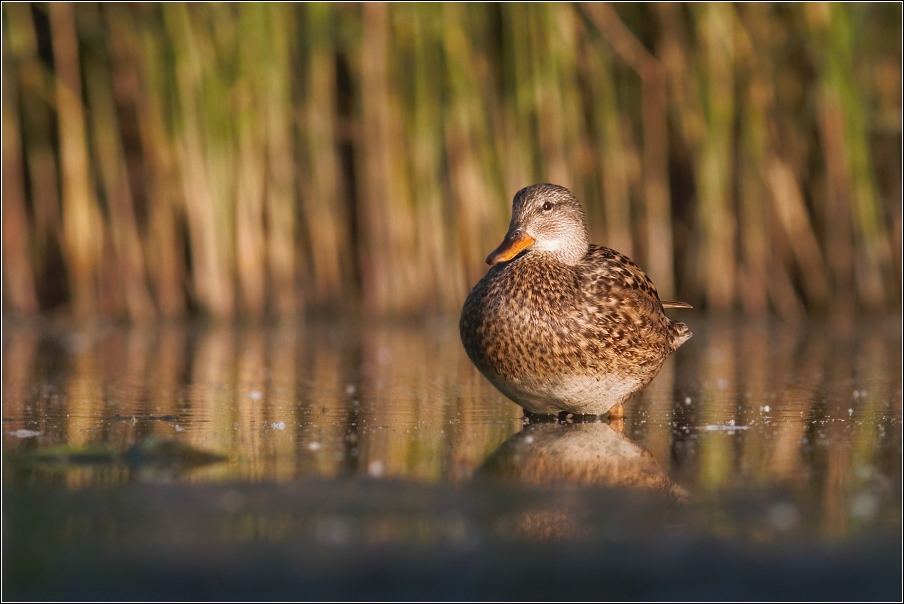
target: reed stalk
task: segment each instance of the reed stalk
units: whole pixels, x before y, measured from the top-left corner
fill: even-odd
[[[384,275],[392,275],[391,262],[386,249],[389,244],[390,228],[383,214],[383,208],[396,201],[391,197],[389,180],[391,175],[390,93],[388,89],[388,9],[384,4],[364,4],[362,19],[363,30],[360,48],[361,80],[361,95],[367,99],[361,110],[362,140],[359,160],[362,170],[362,202],[359,206],[358,224],[365,227],[360,233],[360,260],[364,310],[374,313],[385,313],[391,309],[390,291],[393,285]]]
[[[763,53],[756,52],[764,44],[768,44],[763,7],[752,7],[747,16],[748,27],[739,18],[735,25],[739,66],[744,78],[741,99],[740,142],[738,152],[740,223],[741,255],[740,262],[743,267],[738,284],[738,295],[745,311],[751,314],[764,314],[768,308],[771,253],[769,243],[768,214],[762,201],[768,194],[761,172],[758,168],[773,151],[770,147],[768,120],[775,93],[769,74],[771,65],[763,65]],[[775,296],[775,305],[784,316],[795,315],[799,310],[796,297],[785,290],[780,290],[784,295]],[[784,270],[783,266],[774,270]]]
[[[111,66],[103,62],[103,57],[87,55],[85,59],[86,67],[86,85],[90,111],[93,117],[91,134],[94,162],[97,166],[107,208],[109,231],[115,256],[116,276],[122,290],[128,317],[136,321],[148,320],[156,314],[147,283],[144,251],[139,233],[132,192],[128,179],[126,161],[113,87]],[[100,16],[96,11],[85,12],[93,27],[100,27]]]
[[[644,196],[647,224],[646,262],[649,274],[654,280],[661,296],[668,299],[674,296],[673,244],[667,158],[668,154],[667,107],[665,73],[661,64],[640,42],[621,21],[610,5],[599,3],[585,7],[587,13],[622,59],[639,75],[642,81],[643,165]],[[608,204],[609,195],[604,187],[604,194]]]
[[[262,317],[265,309],[266,254],[267,249],[264,219],[266,160],[265,120],[257,116],[265,113],[258,91],[263,89],[261,64],[265,64],[263,48],[269,40],[264,13],[265,5],[242,4],[238,11],[237,23],[239,30],[247,32],[238,48],[237,71],[233,85],[237,106],[233,124],[236,150],[235,161],[236,178],[235,219],[235,255],[242,314],[254,318]]]
[[[599,172],[602,182],[601,192],[605,214],[606,237],[605,244],[630,256],[634,250],[630,211],[631,207],[628,189],[628,168],[622,136],[621,114],[617,104],[616,93],[611,61],[606,51],[592,53],[590,62],[597,86],[592,91],[596,113],[595,117],[599,131],[598,151],[600,159]]]
[[[97,312],[99,276],[104,232],[95,194],[87,142],[75,17],[72,5],[64,3],[54,3],[49,6],[56,80],[56,104],[58,124],[59,151],[62,180],[62,227],[61,240],[68,266],[72,306],[74,316],[85,316]]]
[[[27,223],[25,186],[22,153],[20,145],[21,138],[19,127],[17,83],[14,71],[3,62],[2,126],[4,133],[2,141],[3,182],[2,201],[2,216],[3,254],[10,267],[6,274],[7,280],[6,284],[12,304],[23,312],[32,313],[38,309],[33,268],[28,256],[29,228]],[[7,35],[3,35],[4,58],[10,57]]]
[[[149,28],[139,28],[136,23],[145,20],[122,5],[105,5],[103,13],[110,32],[110,53],[117,104],[130,109],[135,117],[136,145],[141,151],[139,178],[145,187],[134,187],[133,193],[140,195],[145,211],[139,221],[148,280],[158,316],[171,318],[182,316],[186,310],[183,279],[186,271],[182,255],[185,245],[179,227],[181,202],[172,137],[166,126],[167,99],[165,90],[166,70],[160,67],[165,61],[161,37],[152,34]]]
[[[217,318],[233,317],[235,305],[234,283],[231,277],[232,248],[227,243],[232,239],[233,223],[229,212],[233,204],[225,189],[224,184],[231,185],[232,166],[223,167],[228,146],[223,144],[225,120],[221,105],[225,99],[225,89],[217,74],[215,49],[203,23],[193,23],[186,6],[174,4],[164,6],[164,21],[173,46],[178,104],[174,129],[178,133],[175,149],[191,244],[193,291],[199,305]]]
[[[512,192],[498,182],[500,164],[518,165],[521,150],[504,134],[511,125],[504,112],[497,112],[501,87],[481,65],[478,42],[472,34],[476,26],[469,27],[467,6],[448,2],[443,5],[442,43],[446,66],[446,85],[449,96],[443,128],[445,154],[456,229],[452,231],[457,249],[457,257],[463,276],[459,284],[459,293],[482,276],[485,257],[491,249],[486,242],[504,233],[508,219],[504,201],[505,195]],[[472,94],[475,89],[483,91],[480,96]],[[473,15],[476,21],[484,14]]]
[[[60,204],[57,154],[53,145],[53,133],[52,114],[55,110],[55,80],[53,74],[41,61],[38,55],[38,41],[30,9],[27,4],[9,4],[4,7],[4,19],[9,28],[4,32],[9,44],[4,53],[8,62],[15,56],[15,68],[11,62],[4,65],[4,77],[8,78],[9,96],[7,102],[22,106],[3,109],[19,115],[19,121],[5,129],[10,135],[3,138],[10,145],[16,136],[20,137],[26,177],[26,208],[30,207],[33,224],[28,233],[30,254],[26,257],[15,261],[31,264],[37,286],[45,285],[48,280],[46,270],[51,263],[59,244],[60,222]],[[9,182],[14,187],[17,176],[10,173]],[[22,301],[31,312],[38,307]],[[49,298],[47,288],[43,287],[44,298]],[[11,270],[18,270],[11,263]]]
[[[564,121],[566,112],[573,108],[564,106],[563,91],[567,79],[569,64],[573,62],[573,43],[561,34],[564,30],[555,23],[561,14],[554,5],[538,3],[529,6],[530,29],[533,34],[530,55],[532,61],[530,78],[533,96],[532,102],[536,118],[541,165],[540,179],[561,184],[570,188],[574,187],[573,176],[566,159]],[[574,28],[565,28],[564,32],[571,33]]]
[[[260,93],[266,120],[262,127],[265,131],[267,160],[267,173],[265,177],[265,200],[268,291],[272,292],[271,311],[281,318],[295,317],[299,310],[299,295],[296,288],[297,246],[297,225],[295,187],[293,175],[294,148],[292,130],[292,63],[290,55],[291,41],[293,33],[294,15],[286,5],[270,3],[267,7],[266,22],[269,43],[262,42],[263,61],[270,67],[262,72],[263,83]]]
[[[698,197],[698,218],[702,240],[699,261],[700,277],[704,285],[708,303],[716,310],[730,309],[734,301],[734,282],[736,275],[734,246],[737,225],[733,210],[729,179],[733,152],[733,127],[735,109],[733,64],[734,58],[733,27],[733,8],[729,5],[708,4],[699,8],[697,27],[701,50],[698,79],[708,133],[703,142],[697,167]]]
[[[443,159],[443,106],[436,102],[436,91],[442,89],[442,74],[435,66],[441,64],[443,47],[441,35],[442,9],[432,5],[418,5],[413,31],[414,88],[412,96],[408,124],[410,178],[416,197],[414,201],[417,213],[417,237],[421,262],[417,272],[430,276],[428,296],[420,305],[430,310],[452,311],[462,304],[461,292],[465,283],[460,264],[454,260],[458,254],[450,231],[444,228],[448,205],[442,190],[440,177]]]
[[[306,18],[308,55],[305,101],[304,156],[305,172],[310,177],[300,179],[302,202],[306,221],[311,269],[311,299],[320,305],[327,305],[344,294],[353,249],[346,228],[348,222],[343,206],[341,181],[342,177],[335,134],[333,109],[336,105],[335,51],[331,34],[335,16],[326,4],[308,4]]]

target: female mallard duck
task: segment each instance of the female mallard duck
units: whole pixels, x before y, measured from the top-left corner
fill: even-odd
[[[469,293],[460,318],[460,334],[468,356],[485,377],[505,395],[531,413],[542,414],[568,413],[602,415],[645,387],[657,374],[666,358],[692,335],[685,324],[671,321],[663,312],[663,308],[691,308],[687,303],[661,301],[652,282],[631,259],[613,250],[589,243],[585,215],[579,201],[565,188],[550,184],[538,184],[520,190],[514,197],[511,223],[503,242],[486,259],[491,268]]]

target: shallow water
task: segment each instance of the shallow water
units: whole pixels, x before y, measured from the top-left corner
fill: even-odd
[[[794,596],[794,588],[832,588],[834,593],[883,599],[889,586],[900,588],[902,416],[901,319],[861,320],[851,325],[722,319],[682,314],[694,333],[646,390],[627,404],[624,422],[524,424],[521,409],[498,393],[472,366],[461,347],[455,319],[369,324],[339,321],[267,328],[178,325],[130,328],[103,326],[77,330],[6,323],[3,335],[4,576],[6,593],[16,597],[148,597],[203,598],[216,593],[259,599],[291,594],[300,586],[273,578],[273,564],[297,561],[291,576],[317,597],[539,597],[544,588],[529,569],[548,566],[600,579],[617,570],[605,556],[664,556],[653,574],[611,597],[693,598]],[[735,584],[687,580],[684,591],[657,591],[668,568],[688,578],[716,563]],[[548,593],[562,599],[604,596],[585,587]],[[176,578],[186,573],[204,577],[192,597]],[[771,592],[752,579],[756,567],[775,576]],[[399,585],[366,579],[377,566]],[[787,564],[803,564],[812,575],[784,575]],[[471,583],[453,582],[450,559]],[[840,565],[847,570],[826,583],[825,575]],[[267,577],[272,591],[250,590]],[[500,572],[515,582],[496,584]],[[328,573],[320,566],[337,554]],[[461,567],[462,551],[474,562]]]

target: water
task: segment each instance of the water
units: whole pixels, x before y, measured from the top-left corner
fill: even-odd
[[[520,408],[503,397],[472,367],[460,345],[455,318],[402,323],[328,322],[266,328],[183,325],[126,328],[108,325],[79,329],[6,323],[3,336],[4,587],[7,598],[143,597],[189,599],[371,598],[658,598],[674,599],[838,597],[894,599],[900,594],[901,560],[902,359],[900,318],[865,320],[846,325],[819,321],[794,324],[681,315],[696,335],[671,358],[651,385],[627,404],[624,421],[524,423]]]

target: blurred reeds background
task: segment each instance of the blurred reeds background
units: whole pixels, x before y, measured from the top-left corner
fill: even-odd
[[[531,183],[547,181],[570,187],[587,208],[592,240],[629,254],[649,273],[665,298],[683,299],[705,309],[794,314],[900,309],[902,228],[901,4],[298,4],[3,4],[3,306],[6,313],[52,312],[76,316],[104,315],[135,320],[201,314],[217,317],[289,317],[307,311],[356,310],[380,316],[458,310],[468,290],[485,272],[484,258],[506,232],[513,193]]]

